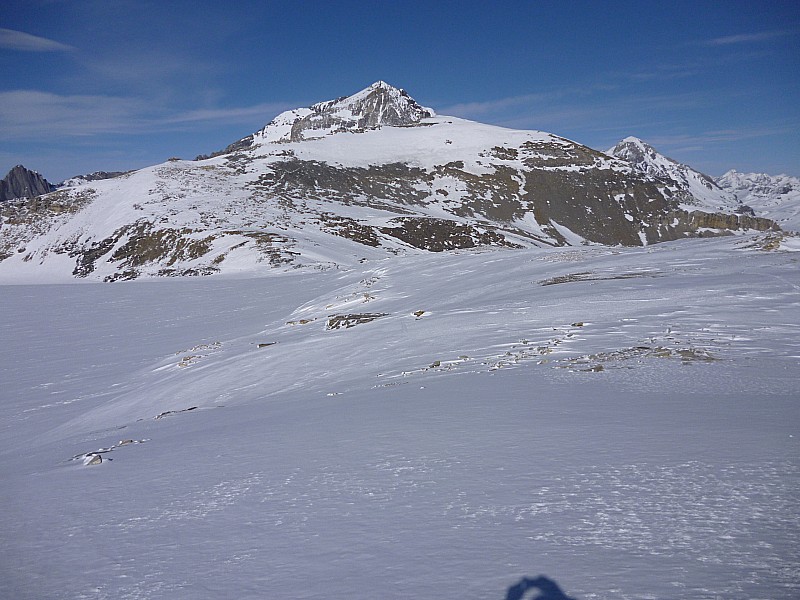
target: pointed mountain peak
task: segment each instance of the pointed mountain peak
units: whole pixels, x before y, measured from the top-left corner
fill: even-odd
[[[370,91],[380,89],[403,91],[381,80],[378,80],[363,90],[366,91]]]
[[[420,106],[406,91],[379,80],[355,94],[315,104],[308,108],[303,108],[287,111],[279,115],[254,137],[255,143],[284,142],[297,142],[345,132],[358,133],[383,126],[411,126],[419,124],[422,119],[433,117],[435,113],[432,109]]]
[[[685,204],[704,206],[715,209],[720,209],[735,203],[735,197],[721,189],[713,179],[687,165],[674,160],[660,153],[653,147],[637,137],[629,136],[620,141],[612,148],[608,150],[607,154],[626,161],[639,171],[667,182],[671,182],[669,186]]]
[[[627,136],[622,140],[618,143],[623,144],[627,143],[632,144],[644,146],[650,146],[639,138],[634,136]]]
[[[627,155],[642,153],[647,153],[653,155],[660,155],[652,146],[639,138],[634,136],[628,136],[621,140],[606,152],[607,154],[628,160]]]
[[[673,170],[673,168],[686,166],[658,152],[653,146],[634,136],[628,136],[609,149],[606,153],[610,155],[627,161],[633,164],[642,170],[646,171],[653,175],[662,175],[666,173],[655,172],[657,171]]]
[[[54,188],[48,181],[37,172],[28,169],[22,165],[17,165],[11,169],[5,177],[0,182],[0,201],[5,201],[17,198],[31,198],[51,192]]]

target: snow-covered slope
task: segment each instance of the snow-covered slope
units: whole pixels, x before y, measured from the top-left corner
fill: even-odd
[[[197,161],[174,160],[117,177],[63,189],[33,201],[5,203],[0,210],[0,280],[24,281],[83,278],[111,281],[141,277],[252,273],[261,274],[275,270],[345,268],[365,259],[376,259],[399,253],[412,254],[476,248],[543,247],[586,244],[643,245],[690,236],[726,234],[736,230],[769,230],[774,224],[747,216],[687,210],[665,180],[641,171],[629,163],[549,133],[513,130],[442,116],[420,106],[403,91],[379,82],[351,96],[284,113],[258,132],[231,145],[223,154]]]
[[[18,600],[61,599],[375,598],[498,599],[523,575],[547,574],[575,599],[794,599],[799,590],[800,388],[800,271],[789,253],[760,251],[763,235],[669,242],[645,248],[588,247],[386,256],[325,272],[294,271],[277,278],[200,278],[112,284],[5,286],[0,294],[0,537],[0,597]]]
[[[755,214],[766,217],[775,221],[783,228],[794,231],[800,231],[800,179],[785,175],[773,176],[761,173],[741,173],[731,170],[715,180],[719,186],[736,197],[738,201],[752,208]]]
[[[664,182],[666,192],[673,194],[686,208],[710,211],[732,211],[739,207],[734,195],[723,189],[710,177],[661,154],[651,146],[638,138],[631,136],[623,139],[606,153],[631,163],[637,170]]]

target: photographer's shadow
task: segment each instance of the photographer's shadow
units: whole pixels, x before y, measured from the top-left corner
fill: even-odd
[[[531,600],[575,600],[567,596],[553,580],[543,576],[532,579],[528,578],[524,578],[514,585],[509,588],[506,596],[506,600],[522,600],[526,593],[532,590],[540,592],[536,595],[528,596]]]

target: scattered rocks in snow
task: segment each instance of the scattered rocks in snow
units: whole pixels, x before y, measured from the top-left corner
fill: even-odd
[[[179,367],[183,368],[189,366],[198,360],[201,357],[197,355],[185,355],[178,364]]]
[[[139,440],[129,439],[125,439],[107,448],[101,448],[95,451],[80,454],[73,456],[70,460],[74,461],[81,460],[84,466],[92,466],[101,464],[105,461],[109,461],[114,460],[109,457],[104,457],[102,456],[109,453],[117,448],[129,445],[146,443],[144,442],[150,441],[146,439]]]
[[[316,320],[316,318],[312,318],[314,319],[302,319],[290,321],[287,321],[286,325],[292,325],[290,326],[299,325],[305,325],[310,323]]]
[[[635,346],[629,348],[608,352],[604,352],[566,359],[565,364],[556,365],[557,368],[565,368],[580,372],[601,372],[605,370],[604,365],[618,368],[625,367],[630,368],[630,364],[622,364],[628,361],[633,360],[639,363],[642,359],[653,358],[677,358],[684,364],[690,364],[694,362],[712,362],[718,360],[706,349],[690,347],[682,348],[669,348],[662,346]]]
[[[101,454],[90,454],[85,457],[83,463],[86,466],[91,466],[101,464],[103,461]]]
[[[350,328],[357,325],[370,322],[378,318],[386,316],[388,313],[361,313],[359,314],[333,315],[329,316],[326,328],[328,330],[334,330],[344,328]]]
[[[751,239],[746,243],[742,245],[742,248],[749,249],[755,249],[765,251],[771,251],[780,250],[781,246],[785,239],[787,234],[783,232],[769,232],[763,236],[757,236]]]
[[[184,355],[178,363],[178,367],[183,368],[189,367],[198,361],[212,354],[220,349],[223,344],[217,340],[215,342],[200,344],[188,349],[174,353],[177,355]]]
[[[160,419],[170,415],[185,412],[193,411],[197,409],[197,406],[193,406],[185,409],[165,411],[153,418],[155,419]]]
[[[589,272],[581,272],[558,276],[539,281],[539,285],[546,286],[572,282],[587,281],[594,281],[619,280],[643,277],[659,277],[663,275],[655,271],[642,271],[640,272],[614,273],[601,274]]]

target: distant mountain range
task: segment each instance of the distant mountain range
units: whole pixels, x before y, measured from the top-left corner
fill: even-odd
[[[327,269],[398,254],[488,247],[511,248],[597,244],[636,246],[695,236],[720,235],[742,230],[798,229],[798,182],[795,178],[728,173],[718,181],[663,156],[637,138],[627,138],[605,153],[549,133],[506,129],[437,114],[419,104],[405,92],[380,81],[353,95],[282,113],[258,131],[209,156],[192,161],[174,160],[129,173],[98,173],[65,181],[58,190],[47,189],[26,199],[6,200],[0,207],[0,277],[90,278],[111,281],[141,277],[256,272],[302,268]]]
[[[686,203],[695,205],[707,210],[732,211],[739,214],[749,214],[772,219],[784,229],[795,231],[800,230],[800,179],[784,175],[773,176],[765,174],[751,173],[745,174],[732,170],[715,179],[660,154],[651,146],[636,137],[628,137],[606,152],[625,160],[642,172],[666,182],[669,189]]]
[[[774,176],[757,173],[741,173],[731,170],[715,180],[722,189],[731,194],[740,202],[752,208],[755,214],[772,219],[785,229],[795,231],[800,230],[800,178],[783,175]]]

